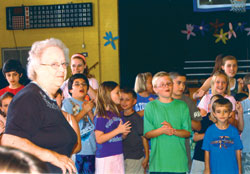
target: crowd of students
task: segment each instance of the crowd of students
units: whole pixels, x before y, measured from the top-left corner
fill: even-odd
[[[250,128],[249,113],[250,102],[249,98],[240,101],[238,93],[247,94],[243,90],[243,86],[250,88],[250,75],[246,75],[243,79],[234,79],[237,72],[237,61],[235,57],[231,56],[218,57],[215,65],[216,69],[200,89],[193,94],[194,99],[201,99],[198,105],[188,96],[183,94],[186,88],[186,76],[180,72],[158,72],[153,77],[151,73],[140,73],[136,76],[134,89],[122,88],[116,82],[106,81],[98,85],[96,80],[87,70],[87,59],[82,54],[74,54],[71,58],[71,63],[72,76],[64,82],[60,89],[53,93],[53,99],[57,102],[58,108],[67,122],[77,135],[77,139],[70,156],[74,163],[78,173],[142,173],[190,173],[194,174],[203,173],[222,174],[249,173],[250,140],[248,133]],[[0,103],[1,107],[0,124],[0,134],[11,134],[10,128],[5,132],[6,121],[12,123],[13,111],[8,110],[8,106],[11,102],[11,109],[16,105],[10,101],[25,87],[18,82],[22,74],[20,70],[21,63],[16,60],[8,60],[3,67],[3,73],[10,85],[0,90]],[[57,69],[61,66],[65,69],[67,63],[54,62],[58,64]],[[68,166],[64,168],[57,165],[64,171],[69,170]]]

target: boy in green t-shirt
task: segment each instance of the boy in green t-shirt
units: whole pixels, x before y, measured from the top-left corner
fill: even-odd
[[[168,173],[181,173],[185,174],[188,170],[188,163],[185,145],[185,138],[190,136],[191,128],[191,122],[189,114],[189,110],[187,105],[184,101],[178,100],[172,98],[173,83],[168,73],[164,72],[159,72],[154,75],[152,82],[153,82],[153,89],[159,98],[153,101],[149,102],[146,106],[144,116],[144,133],[146,137],[151,139],[151,149],[149,165],[149,169],[150,173],[162,173],[160,172]]]

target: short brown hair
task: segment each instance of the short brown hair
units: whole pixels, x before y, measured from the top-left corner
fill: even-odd
[[[223,67],[225,65],[226,61],[231,60],[235,60],[236,62],[237,63],[238,63],[236,57],[235,57],[231,55],[226,55],[228,56],[223,57],[222,62]]]
[[[220,106],[224,106],[228,108],[230,112],[232,112],[233,106],[231,102],[226,98],[220,98],[216,100],[215,100],[212,105],[212,111],[215,112],[216,108],[216,107]]]

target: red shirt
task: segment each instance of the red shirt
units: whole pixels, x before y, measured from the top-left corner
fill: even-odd
[[[22,89],[24,88],[24,85],[22,85],[18,88],[14,89],[9,88],[9,86],[6,87],[0,90],[0,96],[7,92],[10,92],[14,94],[15,95]]]

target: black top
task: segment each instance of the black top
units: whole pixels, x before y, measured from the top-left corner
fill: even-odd
[[[50,99],[42,89],[38,85],[31,83],[24,88],[15,96],[10,104],[7,116],[7,119],[5,133],[10,134],[30,140],[34,144],[43,148],[49,149],[58,153],[66,155],[70,157],[73,148],[77,141],[77,137],[75,132],[65,118],[62,113],[56,102],[56,101]],[[48,163],[49,172],[54,173],[62,173],[61,169],[54,166]]]
[[[123,147],[124,159],[139,159],[143,157],[144,156],[144,152],[143,149],[144,149],[142,141],[143,131],[143,120],[135,111],[134,113],[128,116],[124,116],[123,114],[124,123],[128,121],[130,121],[131,125],[131,131],[126,138],[126,139],[123,140]]]
[[[196,142],[194,153],[193,159],[200,161],[203,161],[204,163],[204,150],[202,150],[203,139],[201,140]],[[201,127],[202,127],[200,131],[197,133],[203,134],[201,133],[205,133],[208,127],[214,123],[209,119],[209,117],[210,113],[209,113],[204,117],[203,118],[201,122]]]

